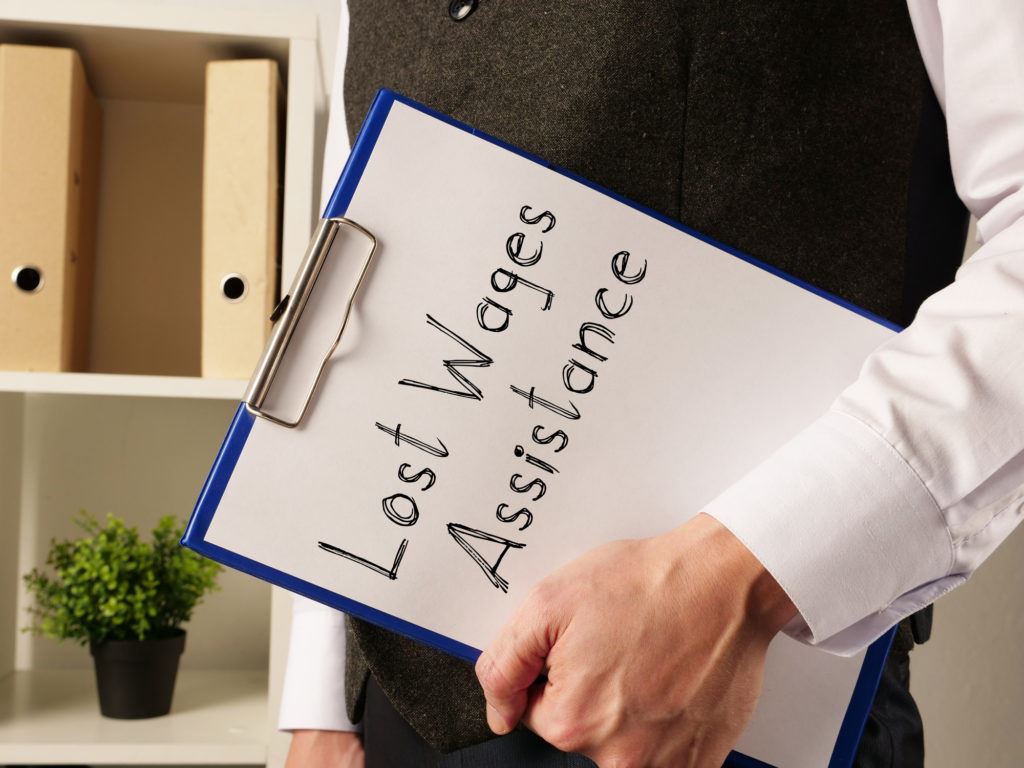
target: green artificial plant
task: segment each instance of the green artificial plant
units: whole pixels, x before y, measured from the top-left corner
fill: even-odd
[[[74,521],[87,535],[75,540],[52,540],[46,563],[54,570],[52,576],[36,567],[23,578],[35,600],[33,625],[24,629],[59,640],[72,639],[82,645],[110,640],[143,640],[168,636],[190,618],[193,609],[205,593],[216,588],[216,578],[221,566],[179,545],[183,531],[183,523],[170,516],[162,517],[153,531],[151,543],[140,540],[138,531],[110,513],[106,517],[106,525],[82,510]]]

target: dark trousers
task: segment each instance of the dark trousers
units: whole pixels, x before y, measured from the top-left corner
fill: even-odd
[[[910,669],[909,648],[901,647],[899,635],[885,665],[876,696],[854,762],[854,768],[924,768],[924,747],[922,723],[918,709],[910,693]]]
[[[363,726],[366,768],[565,768],[594,768],[594,763],[584,757],[560,752],[529,731],[522,729],[475,746],[444,755],[430,748],[392,706],[371,676],[367,684]],[[884,667],[879,687],[854,763],[854,768],[924,768],[922,724],[919,713],[909,691],[909,646],[897,639]]]

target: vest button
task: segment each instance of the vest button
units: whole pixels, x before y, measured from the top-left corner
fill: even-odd
[[[451,0],[448,11],[451,19],[455,21],[462,21],[468,17],[477,7],[477,0]]]

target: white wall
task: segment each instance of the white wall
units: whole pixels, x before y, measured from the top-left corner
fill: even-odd
[[[925,721],[927,768],[1010,768],[1024,764],[1024,729],[1021,725],[1024,703],[1024,533],[1019,530],[989,559],[968,583],[936,603],[933,639],[912,652],[912,689]]]
[[[1018,529],[966,584],[939,601],[935,607],[935,622],[932,640],[912,653],[911,687],[924,718],[927,768],[1010,768],[1024,764],[1024,729],[1019,725],[1024,708],[1024,532]],[[976,249],[973,221],[965,255],[967,259]]]

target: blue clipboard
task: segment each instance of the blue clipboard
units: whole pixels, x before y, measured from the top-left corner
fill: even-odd
[[[207,541],[206,535],[256,417],[242,403],[238,408],[196,503],[181,543],[206,557],[332,607],[472,662],[480,655],[479,650],[298,578]],[[416,102],[386,89],[380,89],[362,125],[346,164],[323,214],[323,218],[344,217],[390,111],[396,103],[405,105],[569,178],[618,202],[714,246],[748,263],[828,300],[893,331],[902,330],[899,326],[754,258],[691,229],[676,221],[620,196],[587,180]],[[895,633],[894,627],[870,646],[867,652],[827,768],[848,768],[853,762]],[[737,768],[781,768],[734,751],[725,764]]]

